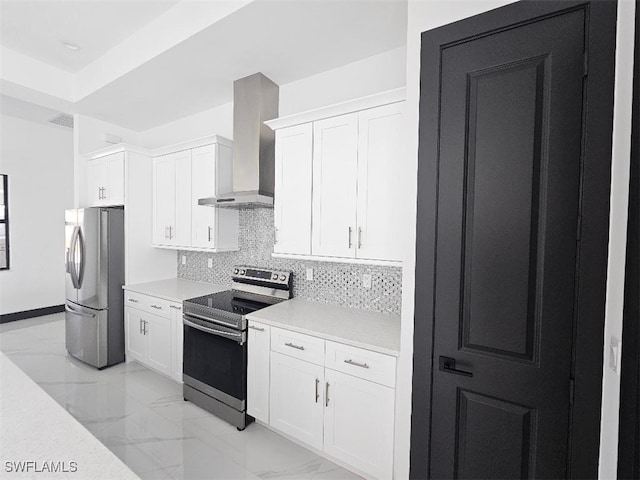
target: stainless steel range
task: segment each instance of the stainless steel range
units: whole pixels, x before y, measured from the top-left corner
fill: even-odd
[[[245,315],[292,297],[292,273],[288,271],[273,270],[242,266],[236,266],[232,275],[232,289],[184,301],[183,306],[184,340],[183,385],[183,397],[243,430],[252,418],[246,415],[247,324]]]

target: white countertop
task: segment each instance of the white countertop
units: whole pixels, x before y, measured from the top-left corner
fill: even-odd
[[[0,424],[2,428],[0,446],[0,457],[2,461],[0,477],[15,479],[112,479],[129,480],[140,479],[129,468],[21,370],[6,356],[0,352],[0,376],[2,387],[0,391]],[[15,462],[33,462],[26,472],[7,471],[7,464],[11,462],[12,469],[16,468]],[[51,466],[66,470],[51,473]],[[74,465],[70,462],[75,462],[76,472],[72,472]]]
[[[248,319],[289,330],[314,336],[394,356],[398,356],[400,348],[400,317],[396,315],[390,315],[327,304],[306,301],[298,299],[292,299],[260,310],[248,315]]]
[[[122,289],[148,295],[174,302],[181,302],[187,299],[193,298],[230,289],[229,286],[200,282],[177,278],[129,285],[124,285]]]

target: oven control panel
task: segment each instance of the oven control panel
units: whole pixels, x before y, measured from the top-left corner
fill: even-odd
[[[248,281],[254,280],[282,285],[287,285],[290,283],[292,272],[286,271],[274,270],[243,266],[234,266],[232,277],[233,281],[242,283],[243,281],[250,280]]]

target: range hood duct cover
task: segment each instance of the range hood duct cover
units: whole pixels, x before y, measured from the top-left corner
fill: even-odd
[[[197,204],[222,208],[273,208],[275,168],[275,132],[264,124],[264,121],[278,118],[279,87],[260,72],[249,76],[235,81],[233,85],[233,192],[222,193],[217,196],[199,199]]]

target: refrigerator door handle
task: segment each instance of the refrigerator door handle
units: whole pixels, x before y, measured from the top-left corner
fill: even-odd
[[[86,317],[95,318],[96,314],[89,313],[85,313],[77,310],[72,309],[68,304],[65,304],[65,309],[66,311],[75,315]]]
[[[71,236],[70,247],[68,253],[68,270],[71,277],[72,284],[75,289],[79,289],[79,285],[77,275],[77,271],[75,262],[77,241],[77,236],[79,232],[79,227],[75,226],[73,232]]]
[[[77,279],[78,287],[79,289],[82,285],[84,277],[85,265],[85,244],[84,237],[79,226],[78,229],[77,242],[80,246],[80,259],[78,271],[78,275]]]

